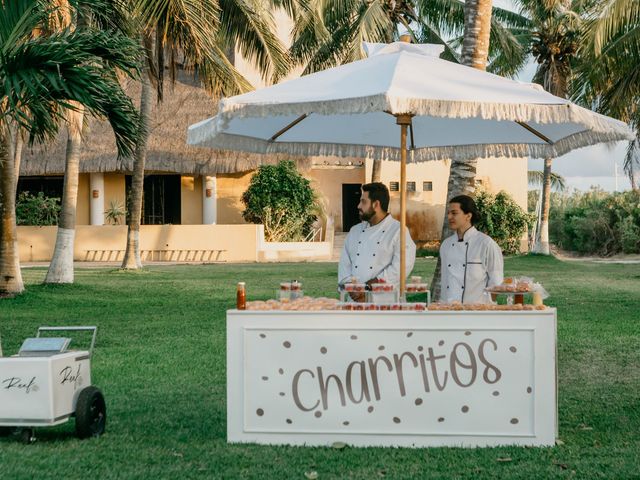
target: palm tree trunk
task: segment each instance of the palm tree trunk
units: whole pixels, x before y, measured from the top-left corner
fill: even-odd
[[[486,70],[489,46],[492,9],[492,0],[466,0],[464,7],[464,17],[465,21],[462,51],[462,64],[482,70]],[[448,227],[446,211],[447,212],[450,199],[457,195],[463,194],[472,195],[475,191],[475,180],[477,169],[477,159],[451,162],[441,240],[452,234]],[[431,288],[434,300],[439,300],[441,292],[441,261],[439,256],[432,281]]]
[[[5,125],[0,125],[0,255],[0,295],[20,293],[25,289],[21,275],[17,238],[16,215],[16,194],[19,162],[22,143],[20,134],[16,128],[14,133]]]
[[[492,7],[492,0],[466,0],[464,7],[464,33],[461,59],[463,64],[478,69],[485,70],[488,58]]]
[[[381,164],[382,160],[380,159],[375,159],[373,160],[372,171],[371,182],[380,182],[381,180]]]
[[[153,91],[150,79],[150,72],[147,66],[142,77],[142,84],[140,108],[140,116],[143,132],[136,147],[134,161],[134,168],[128,208],[128,225],[127,242],[125,254],[122,266],[123,269],[140,269],[142,266],[140,255],[140,227],[142,211],[143,189],[144,175],[148,134],[148,126],[151,113],[151,104]]]
[[[44,283],[74,283],[74,246],[76,219],[76,211],[78,191],[80,154],[82,140],[81,136],[84,117],[84,109],[77,103],[78,111],[67,110],[67,125],[68,135],[65,164],[65,171],[62,204],[53,256]]]
[[[534,248],[534,252],[546,255],[550,255],[549,236],[549,220],[550,204],[551,184],[552,158],[545,158],[544,164],[542,198],[541,215],[541,221],[537,240]]]

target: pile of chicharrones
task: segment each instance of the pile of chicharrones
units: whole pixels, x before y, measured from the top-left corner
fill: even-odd
[[[462,304],[458,302],[448,303],[432,303],[428,305],[424,303],[404,303],[382,304],[350,302],[341,304],[337,299],[323,297],[315,298],[306,296],[295,300],[287,301],[272,300],[247,302],[247,310],[265,311],[270,310],[303,311],[343,310],[352,311],[471,311],[521,311],[544,310],[545,305],[527,305],[519,304],[507,305],[485,304]]]
[[[247,302],[246,306],[247,310],[297,310],[308,311],[331,310],[336,310],[338,307],[338,300],[324,297],[315,298],[306,296],[293,300],[289,300],[283,299],[279,301],[278,300],[256,301]]]
[[[451,303],[432,303],[428,305],[427,309],[431,311],[510,311],[520,311],[543,310],[548,307],[542,305],[520,304],[503,304],[505,305],[495,304],[476,303],[468,304],[462,304],[458,302]]]

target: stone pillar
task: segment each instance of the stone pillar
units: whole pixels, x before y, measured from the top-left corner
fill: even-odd
[[[104,225],[104,212],[105,206],[104,202],[105,197],[104,192],[104,173],[90,173],[90,225]]]
[[[203,215],[203,224],[217,224],[217,180],[215,175],[209,176],[202,175],[202,183]]]

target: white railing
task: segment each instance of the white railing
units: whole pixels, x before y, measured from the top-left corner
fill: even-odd
[[[319,228],[311,230],[308,235],[307,235],[303,241],[306,242],[318,242],[322,241],[323,236],[322,235],[323,231],[322,227],[319,227]]]

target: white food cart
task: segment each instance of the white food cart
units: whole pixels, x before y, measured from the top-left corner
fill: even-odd
[[[356,446],[463,446],[468,447],[505,445],[554,446],[557,433],[556,350],[556,309],[531,311],[285,311],[227,311],[227,406],[228,442],[300,445],[330,445],[337,441]]]
[[[104,431],[106,422],[106,407],[103,395],[100,390],[91,385],[91,359],[97,327],[39,327],[37,337],[25,340],[18,354],[10,357],[3,357],[0,349],[0,434],[7,435],[16,432],[21,440],[28,443],[34,440],[34,427],[53,426],[67,422],[70,418],[75,416],[76,434],[81,438],[101,435]],[[41,337],[41,332],[82,331],[93,332],[90,350],[74,351],[66,351],[71,339],[62,337]]]

